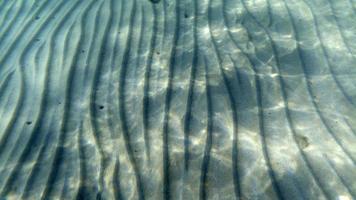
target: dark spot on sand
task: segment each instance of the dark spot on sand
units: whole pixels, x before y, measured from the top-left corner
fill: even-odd
[[[99,107],[100,110],[104,109],[104,107],[105,106],[101,105]]]
[[[27,125],[31,125],[32,123],[32,121],[27,121],[26,123]]]
[[[186,12],[184,15],[185,18],[188,18],[189,16]]]
[[[307,137],[306,136],[302,136],[298,135],[297,137],[296,135],[296,139],[299,146],[303,149],[307,148],[309,145],[309,141]]]
[[[37,20],[41,18],[38,16],[35,17],[36,21]]]

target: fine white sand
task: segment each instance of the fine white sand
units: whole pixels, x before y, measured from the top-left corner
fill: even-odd
[[[356,0],[0,0],[0,200],[25,199],[35,200],[44,199],[183,199],[227,199],[333,199],[352,200],[356,195]]]

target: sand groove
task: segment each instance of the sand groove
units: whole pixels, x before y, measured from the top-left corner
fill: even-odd
[[[142,0],[0,0],[0,199],[242,199],[356,199],[356,44],[356,3],[352,0],[260,0],[162,0],[158,1]]]

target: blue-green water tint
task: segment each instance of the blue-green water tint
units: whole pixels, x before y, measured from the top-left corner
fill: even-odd
[[[2,0],[0,7],[0,199],[203,199],[332,199],[347,200],[356,198],[356,63],[356,1],[351,0],[83,0]]]

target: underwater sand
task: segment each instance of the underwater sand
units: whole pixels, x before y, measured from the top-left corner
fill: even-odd
[[[174,199],[186,200],[207,199],[211,200],[318,199],[349,200],[356,198],[356,0],[0,0],[0,200],[100,199],[147,200]]]

